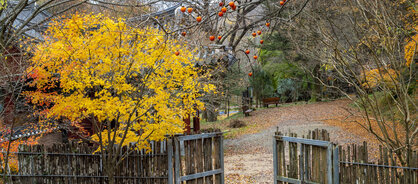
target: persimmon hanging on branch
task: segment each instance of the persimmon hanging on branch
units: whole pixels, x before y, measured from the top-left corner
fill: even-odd
[[[225,7],[224,7],[220,10],[224,13],[228,12],[227,11],[227,8]]]

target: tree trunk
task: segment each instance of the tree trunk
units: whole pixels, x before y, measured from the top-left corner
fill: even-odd
[[[102,153],[103,163],[103,172],[107,178],[104,178],[104,183],[111,184],[116,184],[115,179],[115,171],[117,167],[117,160],[116,163],[113,157],[116,156],[115,153],[116,150],[112,148],[108,148],[114,146],[109,146],[109,145],[105,147],[107,148],[104,148]],[[109,144],[112,142],[110,140]]]
[[[113,175],[114,174],[109,174],[108,177],[108,183],[111,184],[115,184],[115,180],[113,179],[115,179]]]
[[[202,113],[202,120],[203,118],[206,122],[208,119],[207,110],[203,110]]]
[[[105,164],[107,167],[103,169],[105,169],[105,174],[106,174],[108,178],[107,179],[107,183],[110,184],[115,184],[115,182],[116,184],[114,175],[115,169],[114,171],[115,166],[112,164],[109,163]]]
[[[229,109],[230,105],[230,102],[228,97],[227,102],[227,117],[229,117],[229,111],[230,107]]]
[[[316,102],[320,97],[321,90],[320,81],[317,81],[319,80],[315,78],[318,77],[319,79],[319,72],[320,66],[318,63],[314,68],[312,73],[313,77],[313,81],[315,81],[310,85],[312,85],[311,88],[312,88],[311,97],[310,101],[312,102]]]
[[[206,110],[207,112],[207,120],[208,122],[212,122],[217,121],[217,114],[215,110],[216,109],[208,109]]]

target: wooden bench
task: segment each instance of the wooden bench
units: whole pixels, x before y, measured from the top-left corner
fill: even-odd
[[[251,109],[247,106],[243,106],[242,108],[243,112],[246,117],[251,115],[249,114],[254,110]]]
[[[269,104],[276,104],[276,108],[280,102],[280,98],[278,97],[271,97],[273,98],[268,98],[262,99],[263,105],[264,107],[268,107]]]

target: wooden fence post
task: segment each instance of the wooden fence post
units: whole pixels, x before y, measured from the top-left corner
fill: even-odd
[[[204,163],[205,168],[204,171],[210,171],[213,169],[212,156],[212,142],[213,138],[212,137],[210,138],[205,138],[204,141],[203,145],[204,145]],[[208,184],[213,184],[213,176],[209,176],[205,177],[205,183]]]
[[[304,176],[304,152],[305,152],[304,150],[305,148],[303,143],[301,143],[299,147],[299,154],[300,152],[299,157],[299,177],[302,183],[305,181]]]
[[[327,182],[328,184],[332,184],[333,182],[333,167],[332,158],[333,150],[333,146],[334,145],[330,144],[327,149]],[[338,183],[333,183],[336,184]]]
[[[274,170],[273,175],[274,173],[274,184],[277,184],[278,167],[278,161],[277,154],[278,156],[277,151],[278,151],[277,148],[277,140],[275,136],[273,136],[273,164]]]
[[[274,184],[281,183],[285,183],[281,181],[278,181],[279,178],[277,177],[286,177],[286,172],[285,153],[284,141],[281,140],[282,133],[277,130],[274,137],[273,138],[273,143],[274,151],[273,149],[274,159],[273,157],[274,161]]]
[[[224,184],[224,157],[223,142],[223,137],[221,134],[220,139],[220,154],[219,152],[220,156],[220,161],[222,173],[221,174],[221,184]]]
[[[333,174],[334,178],[333,183],[335,184],[339,184],[339,166],[340,168],[339,159],[339,147],[337,146],[335,146],[333,154]]]
[[[180,176],[180,148],[179,141],[175,136],[174,140],[175,146],[175,178],[174,176],[175,180],[175,184],[179,184],[181,183]]]
[[[214,157],[214,161],[215,165],[214,169],[220,169],[221,167],[221,161],[220,156],[221,156],[220,152],[221,152],[220,148],[222,147],[220,143],[219,137],[214,137],[214,153],[215,153]],[[221,176],[222,175],[218,174],[216,175],[215,176],[215,184],[221,184],[222,181]]]
[[[171,138],[167,138],[167,150],[168,164],[167,162],[168,166],[168,184],[173,184],[173,179],[174,181],[173,174],[173,165],[172,161],[173,157],[173,137],[169,137]]]

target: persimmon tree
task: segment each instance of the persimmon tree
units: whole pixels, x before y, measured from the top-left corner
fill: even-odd
[[[114,167],[123,160],[115,155],[126,155],[130,152],[122,152],[122,146],[134,144],[136,149],[150,149],[148,141],[157,141],[164,140],[165,136],[183,132],[183,117],[203,108],[203,103],[197,99],[205,93],[215,90],[212,85],[199,83],[202,71],[195,67],[195,50],[189,48],[187,43],[178,41],[169,37],[162,31],[152,27],[136,28],[127,25],[123,19],[114,20],[100,15],[87,15],[75,14],[71,18],[53,22],[48,30],[45,41],[33,47],[32,65],[29,69],[29,77],[33,79],[30,85],[36,87],[36,91],[25,93],[32,103],[44,107],[38,112],[44,120],[50,119],[70,122],[75,125],[84,119],[88,119],[92,121],[97,132],[90,139],[99,145],[97,151],[103,154],[105,169],[109,179],[109,183],[114,183]],[[51,91],[54,87],[60,90]]]
[[[235,0],[227,1],[223,0],[215,1],[202,1],[192,0],[187,2],[177,1],[183,3],[176,11],[176,19],[170,22],[169,26],[164,26],[168,33],[174,33],[178,34],[179,39],[186,40],[194,46],[200,48],[200,56],[206,61],[203,65],[208,66],[213,72],[212,81],[216,81],[217,87],[221,93],[211,96],[205,100],[208,106],[207,111],[203,113],[208,115],[208,121],[216,121],[216,115],[214,109],[219,107],[223,100],[227,100],[231,94],[226,82],[227,76],[234,75],[230,71],[232,65],[238,63],[238,67],[244,71],[251,70],[251,65],[257,65],[258,50],[256,45],[263,44],[262,37],[273,29],[278,28],[283,22],[292,21],[305,7],[309,0],[299,1],[283,1],[283,5],[276,1],[266,0]],[[292,9],[286,9],[288,4],[293,4]],[[244,53],[251,48],[251,55]],[[159,19],[155,21],[165,22]]]

